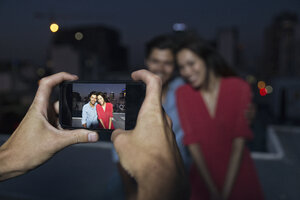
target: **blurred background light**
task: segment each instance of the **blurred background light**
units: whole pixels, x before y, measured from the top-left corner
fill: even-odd
[[[45,75],[45,69],[40,67],[40,68],[37,69],[37,73],[39,77],[41,77]]]
[[[185,31],[187,27],[186,28],[186,24],[182,23],[176,23],[174,24],[173,25],[173,30],[176,31]]]
[[[76,32],[75,35],[75,39],[78,40],[82,40],[83,38],[83,34],[80,32]]]
[[[264,81],[259,81],[257,85],[258,88],[261,89],[265,88],[266,84]]]
[[[271,85],[267,85],[269,86],[265,86],[267,87],[265,88],[267,92],[267,94],[271,94],[273,91],[273,89]]]
[[[260,91],[259,91],[261,96],[266,96],[267,95],[267,91],[266,88],[261,88]]]
[[[247,75],[246,77],[246,81],[250,84],[254,84],[256,82],[256,78],[252,75]]]
[[[54,23],[53,22],[50,26],[51,33],[52,32],[56,32],[60,29],[59,28],[58,24]]]

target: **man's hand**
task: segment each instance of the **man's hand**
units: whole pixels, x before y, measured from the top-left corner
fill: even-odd
[[[97,133],[86,130],[60,130],[54,127],[49,123],[47,115],[47,110],[49,102],[49,98],[53,87],[66,80],[71,81],[78,79],[79,77],[63,72],[41,79],[39,83],[39,87],[34,100],[26,115],[19,126],[7,141],[0,148],[0,180],[4,180],[15,176],[23,174],[32,169],[40,165],[49,159],[58,151],[71,144],[86,142],[94,142],[98,140],[98,136]]]
[[[120,158],[120,162],[123,167],[129,174],[135,178],[138,184],[138,199],[182,199],[186,198],[187,185],[186,178],[182,161],[171,126],[171,121],[163,111],[161,103],[161,90],[162,86],[161,79],[157,76],[146,70],[141,70],[133,73],[131,77],[135,80],[141,80],[146,83],[147,87],[145,99],[139,113],[135,129],[130,131],[119,130],[115,130],[112,135],[112,140],[116,150]]]

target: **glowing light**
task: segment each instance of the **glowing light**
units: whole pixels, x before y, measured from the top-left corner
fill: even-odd
[[[80,32],[76,32],[75,35],[75,39],[78,40],[82,40],[83,38],[83,34]]]
[[[37,71],[38,76],[42,77],[43,76],[44,76],[46,72],[44,68],[38,68]]]
[[[266,84],[264,81],[259,81],[257,85],[258,88],[260,89],[265,88]]]
[[[177,23],[173,24],[173,30],[176,31],[185,31],[187,27],[186,26],[184,23]]]
[[[50,26],[50,30],[53,32],[57,32],[59,29],[59,28],[58,24],[54,23],[53,22]]]
[[[267,92],[267,94],[271,94],[273,91],[273,90],[272,86],[268,85],[269,86],[265,86],[267,87],[265,88]]]
[[[247,75],[246,77],[246,81],[250,84],[252,84],[256,82],[256,78],[252,75]]]
[[[266,88],[261,88],[260,91],[259,91],[261,96],[266,96],[267,95],[267,91]]]
[[[53,63],[51,62],[53,61],[49,60],[46,62],[46,66],[50,68],[51,68]]]

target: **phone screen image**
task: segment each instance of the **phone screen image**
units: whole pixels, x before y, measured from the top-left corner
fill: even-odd
[[[60,83],[59,109],[59,122],[62,128],[67,129],[81,129],[81,128],[93,130],[99,132],[99,140],[106,141],[110,141],[110,136],[113,130],[118,129],[132,130],[135,126],[139,110],[144,100],[146,88],[144,83],[132,81],[79,81],[69,82]]]
[[[90,129],[107,129],[111,130],[120,128],[121,129],[125,129],[126,114],[126,84],[117,84],[95,83],[91,84],[79,83],[74,83],[72,89],[72,127],[80,128],[84,127]]]

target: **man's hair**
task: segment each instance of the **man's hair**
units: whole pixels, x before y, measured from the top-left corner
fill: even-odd
[[[96,95],[97,97],[97,92],[95,91],[94,91],[90,92],[90,94],[88,96],[88,101],[92,95]]]
[[[153,49],[157,48],[162,50],[167,49],[169,49],[173,52],[171,53],[175,53],[176,45],[176,44],[173,37],[170,35],[161,35],[152,39],[146,43],[145,58],[147,59],[150,55],[153,50]]]

